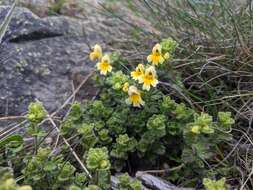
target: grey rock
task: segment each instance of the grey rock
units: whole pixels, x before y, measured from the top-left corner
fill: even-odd
[[[28,103],[37,99],[43,102],[45,106],[49,111],[53,111],[60,107],[65,100],[72,92],[72,84],[76,75],[84,77],[88,74],[93,64],[88,61],[87,54],[91,43],[101,42],[101,40],[92,30],[88,21],[83,21],[67,18],[69,17],[48,17],[41,19],[26,8],[16,8],[15,13],[7,32],[0,47],[0,116],[7,115],[18,115],[24,113],[27,109]],[[0,24],[10,7],[6,6],[0,6]]]

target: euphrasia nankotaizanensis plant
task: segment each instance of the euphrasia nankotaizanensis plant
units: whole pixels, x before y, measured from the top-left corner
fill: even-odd
[[[229,131],[234,122],[229,112],[219,112],[216,116],[212,116],[207,113],[199,112],[188,106],[183,102],[175,101],[172,97],[165,95],[165,91],[161,88],[164,82],[158,81],[165,78],[166,69],[173,69],[171,62],[173,59],[173,55],[178,45],[175,41],[170,38],[163,40],[154,46],[147,58],[141,63],[137,63],[132,71],[127,69],[129,65],[116,54],[103,53],[102,49],[99,45],[95,45],[93,50],[90,55],[91,60],[97,60],[96,67],[98,71],[95,78],[100,92],[96,100],[88,101],[83,104],[73,103],[72,110],[67,119],[63,122],[61,130],[67,138],[70,134],[77,133],[79,138],[80,145],[83,149],[83,155],[92,171],[100,170],[102,165],[108,167],[110,162],[110,169],[118,171],[124,170],[132,164],[136,166],[145,164],[151,168],[164,164],[178,168],[170,175],[172,180],[184,180],[188,178],[195,182],[201,177],[208,177],[215,174],[215,171],[209,172],[206,163],[218,154],[221,154],[217,151],[223,142],[230,140]],[[105,146],[108,149],[100,148]]]

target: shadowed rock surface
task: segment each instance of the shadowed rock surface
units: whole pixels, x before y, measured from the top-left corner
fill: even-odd
[[[89,51],[89,42],[95,43],[100,41],[91,29],[89,22],[72,19],[65,17],[48,17],[41,19],[25,8],[16,8],[15,13],[7,32],[0,47],[0,115],[18,115],[24,113],[27,109],[28,103],[36,99],[43,102],[48,110],[52,111],[58,108],[72,92],[73,80],[77,75],[85,77],[93,65],[87,60],[87,54]],[[10,7],[6,6],[0,6],[0,24]]]

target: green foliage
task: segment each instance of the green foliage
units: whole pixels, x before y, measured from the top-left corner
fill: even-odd
[[[195,108],[199,111],[204,111],[213,117],[213,121],[208,125],[192,125],[198,116],[192,115],[191,121],[172,121],[169,119],[170,124],[167,124],[167,134],[177,136],[180,141],[183,140],[183,146],[186,147],[194,144],[193,148],[206,146],[206,151],[215,150],[220,151],[220,155],[206,160],[206,163],[211,163],[211,167],[231,151],[230,148],[238,145],[238,139],[241,139],[241,133],[233,133],[235,137],[232,142],[227,143],[231,138],[231,125],[235,120],[227,114],[219,114],[219,110],[232,110],[240,121],[236,127],[236,131],[241,126],[243,132],[246,125],[250,122],[250,118],[244,116],[248,111],[247,106],[241,106],[251,101],[251,94],[248,85],[241,85],[243,81],[251,82],[251,79],[244,73],[252,73],[252,68],[247,55],[252,54],[251,36],[252,26],[252,1],[246,1],[216,0],[209,1],[189,0],[180,0],[172,1],[162,0],[158,3],[155,1],[127,1],[121,5],[130,8],[132,15],[139,16],[142,20],[144,17],[148,24],[146,28],[135,23],[128,22],[124,25],[128,30],[121,35],[134,41],[126,44],[124,53],[129,53],[131,45],[135,45],[137,51],[133,51],[134,54],[150,51],[151,41],[164,38],[168,34],[179,43],[176,54],[179,59],[171,60],[171,64],[164,66],[174,69],[174,73],[163,72],[165,76],[172,75],[171,80],[165,80],[171,84],[176,81],[176,74],[181,76],[181,85],[175,82],[176,88],[170,89],[169,93],[173,94],[173,98],[179,103],[182,99],[182,94],[188,98]],[[241,168],[241,162],[237,162],[238,157],[231,154],[226,161],[225,168],[229,165]],[[124,16],[120,12],[117,14],[108,12],[111,16],[126,21]],[[129,31],[138,29],[141,31],[137,40],[133,34]],[[247,162],[248,157],[240,156],[242,162]],[[165,85],[161,84],[161,90],[167,89]],[[133,60],[132,56],[128,56],[129,62]],[[243,172],[246,176],[248,172],[243,168]],[[183,137],[179,136],[183,129]],[[164,40],[161,43],[164,50]],[[143,51],[143,47],[148,48]],[[226,119],[227,115],[230,119]]]
[[[0,149],[4,147],[5,146],[10,143],[15,142],[23,143],[23,137],[19,135],[11,135],[5,138],[0,140]]]
[[[166,53],[167,52],[171,54],[173,54],[177,47],[178,47],[178,43],[174,40],[171,38],[166,38],[168,39],[164,39],[161,41],[162,51]]]
[[[107,170],[110,168],[110,163],[108,154],[108,150],[104,147],[102,148],[90,148],[88,152],[87,159],[87,166],[90,170],[95,171],[100,169]]]
[[[115,142],[112,146],[112,150],[110,154],[112,157],[127,160],[128,156],[128,152],[134,152],[136,147],[137,143],[136,139],[132,138],[128,138],[130,137],[126,134],[122,135],[119,135],[117,139],[116,140],[116,144]]]
[[[201,114],[196,116],[194,120],[195,121],[189,124],[189,125],[193,127],[191,129],[193,133],[200,134],[198,133],[210,134],[214,133],[214,129],[212,127],[213,121],[212,116],[209,115],[205,113],[201,113]]]
[[[99,118],[97,119],[101,118],[105,118],[105,119],[109,117],[111,113],[111,109],[106,108],[103,104],[102,101],[96,100],[92,102],[91,101],[89,105],[88,106],[88,110],[90,117],[93,117],[94,119]]]
[[[106,190],[110,188],[110,168],[111,164],[110,164],[108,152],[107,148],[103,147],[104,148],[91,148],[89,149],[86,161],[88,169],[89,169],[93,172],[94,176],[93,183],[98,185],[102,190]],[[89,187],[92,189],[94,188]]]
[[[38,102],[33,102],[29,104],[28,111],[28,113],[26,117],[30,122],[30,125],[28,125],[28,129],[27,133],[31,136],[34,137],[34,151],[36,154],[38,147],[38,143],[40,139],[46,135],[45,131],[42,128],[38,127],[39,122],[40,123],[46,118],[47,114],[46,110],[44,108],[42,103],[37,101]]]
[[[121,90],[124,83],[129,81],[129,76],[124,74],[123,73],[122,71],[119,71],[112,73],[112,75],[108,77],[107,82],[110,86],[112,86],[113,89],[117,90]]]
[[[66,188],[72,184],[83,182],[85,182],[86,178],[81,176],[81,174],[75,173],[76,169],[70,162],[64,160],[64,159],[61,155],[57,156],[53,156],[50,154],[52,150],[48,148],[39,148],[37,155],[34,156],[26,161],[26,165],[22,172],[24,176],[24,182],[33,186],[37,190],[44,189],[45,186],[51,189],[56,189],[64,187]],[[77,178],[74,176],[77,175]]]
[[[142,136],[140,141],[139,142],[138,146],[138,150],[144,153],[148,150],[155,141],[157,141],[156,143],[160,143],[157,140],[158,140],[166,135],[166,117],[163,115],[154,115],[148,119],[147,124],[147,130]],[[162,148],[161,154],[163,154],[165,151],[162,145],[160,148]],[[156,149],[156,151],[158,150],[160,149]]]
[[[42,103],[40,102],[33,102],[32,104],[31,102],[28,108],[28,112],[27,119],[31,122],[37,124],[41,122],[46,116],[46,112],[44,108]]]
[[[72,121],[77,121],[81,119],[83,115],[83,110],[82,112],[81,104],[78,102],[74,102],[71,106],[71,112],[69,116],[70,118],[71,116]]]
[[[84,148],[87,150],[92,147],[94,147],[94,146],[97,142],[97,138],[94,132],[94,128],[95,128],[94,124],[87,124],[85,123],[81,125],[78,129],[78,133],[84,137],[85,137],[84,139],[83,137],[81,142]]]
[[[138,167],[159,168],[163,165],[170,168],[176,168],[168,178],[176,182],[191,181],[191,185],[195,185],[204,177],[210,177],[209,162],[215,164],[220,161],[218,156],[223,156],[220,150],[224,146],[223,142],[228,142],[230,138],[229,128],[235,123],[230,112],[218,112],[217,118],[206,112],[195,110],[194,105],[189,106],[181,99],[166,95],[164,90],[154,85],[147,91],[133,91],[134,95],[142,98],[146,103],[138,107],[133,105],[129,106],[125,102],[132,92],[123,92],[122,87],[126,81],[131,85],[135,84],[140,90],[142,86],[121,71],[112,71],[109,76],[96,77],[100,93],[96,100],[86,101],[82,104],[75,101],[72,105],[71,110],[61,125],[61,135],[67,139],[70,144],[80,157],[93,177],[89,179],[84,173],[79,173],[76,163],[66,154],[55,153],[48,145],[42,144],[39,149],[39,142],[45,135],[44,129],[38,128],[38,124],[46,118],[47,114],[41,102],[30,103],[27,118],[30,122],[28,134],[34,138],[35,151],[26,156],[23,161],[26,165],[19,168],[24,177],[22,182],[30,185],[36,190],[43,189],[47,187],[51,189],[92,190],[100,189],[105,190],[109,189],[111,172],[120,171],[125,171],[134,166]],[[141,185],[140,181],[132,180],[128,175],[124,175],[120,178],[119,190],[141,190]],[[175,41],[170,38],[162,41],[162,54],[167,53],[172,54],[178,46]],[[15,144],[10,140],[4,143],[7,153],[13,153],[12,158],[24,148]],[[120,58],[114,54],[113,65],[120,65]],[[215,182],[204,180],[205,183],[216,187]],[[167,62],[165,61],[163,66],[156,68],[164,71]],[[219,174],[219,170],[214,168],[211,175]],[[63,153],[70,152],[63,147],[60,148]],[[156,75],[161,73],[152,70]]]
[[[167,114],[176,109],[177,104],[176,103],[174,100],[172,100],[170,96],[164,96],[160,106],[161,111],[165,114]]]
[[[16,184],[15,179],[13,179],[13,177],[11,169],[9,168],[0,167],[0,174],[1,172],[0,181],[0,190],[32,190],[32,188],[30,186],[26,185],[20,186]]]
[[[107,129],[103,129],[99,131],[98,132],[99,141],[102,145],[106,144],[110,144],[112,141],[112,139],[109,133],[109,130]]]
[[[206,178],[204,178],[203,181],[204,187],[205,185],[206,190],[228,190],[228,189],[225,182],[227,180],[224,178],[220,178],[222,179],[215,181],[217,180],[213,180]]]
[[[176,119],[180,120],[184,120],[188,119],[191,115],[191,113],[189,113],[189,111],[185,104],[181,103],[176,105],[176,109],[175,109],[174,113],[176,117]]]
[[[112,170],[120,171],[130,163],[138,164],[139,160],[144,160],[151,167],[155,167],[160,160],[164,160],[167,163],[176,163],[176,165],[182,165],[181,169],[182,175],[175,175],[171,176],[175,181],[180,180],[191,179],[193,183],[198,181],[200,177],[206,176],[208,169],[206,166],[206,161],[210,160],[219,153],[217,150],[221,142],[229,140],[226,127],[221,127],[225,122],[229,128],[233,122],[228,113],[226,120],[231,122],[222,121],[219,117],[215,119],[207,113],[199,113],[182,102],[178,103],[171,97],[163,94],[158,88],[145,93],[143,98],[147,102],[143,109],[137,109],[126,105],[124,100],[126,97],[120,89],[120,85],[116,88],[112,87],[117,83],[123,84],[121,79],[122,71],[117,74],[113,73],[104,84],[100,87],[102,92],[98,100],[86,102],[82,105],[78,105],[78,109],[71,111],[65,122],[71,127],[66,129],[63,123],[62,130],[67,129],[66,136],[71,133],[78,133],[79,141],[85,156],[88,168],[97,176],[103,172],[98,170],[108,170],[110,166]],[[106,182],[108,172],[104,172],[103,176]],[[100,168],[103,161],[108,168]],[[106,146],[107,150],[101,149],[101,146]],[[94,180],[93,184],[98,184],[98,180]],[[194,171],[194,176],[189,172]],[[100,184],[106,184],[104,181]]]
[[[220,125],[224,127],[224,128],[228,128],[235,123],[235,121],[232,117],[231,119],[231,112],[218,112],[218,118]]]
[[[127,119],[126,117],[127,113],[128,115],[129,109],[125,108],[126,109],[123,109],[119,112],[116,111],[112,113],[111,117],[107,120],[106,124],[109,126],[107,127],[113,132],[111,133],[122,134],[126,132],[126,128],[124,127],[124,123],[125,124]]]
[[[119,175],[119,180],[118,189],[121,190],[141,190],[142,188],[141,182],[137,180],[133,180],[130,178],[128,174],[124,174],[120,176]]]

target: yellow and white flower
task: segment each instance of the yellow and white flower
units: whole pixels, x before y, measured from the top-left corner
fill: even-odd
[[[160,44],[156,44],[153,48],[151,54],[147,57],[147,61],[153,64],[154,65],[162,64],[165,60],[162,54],[162,46]]]
[[[139,80],[140,83],[143,83],[143,90],[145,90],[149,91],[151,86],[156,87],[158,83],[156,71],[154,66],[149,66],[151,67],[147,68],[144,74]]]
[[[131,104],[133,104],[134,107],[140,107],[145,105],[145,102],[142,100],[140,91],[134,86],[130,86],[128,90],[128,95],[130,96],[126,99],[126,103],[130,105]]]
[[[101,60],[101,61],[96,64],[97,69],[100,71],[100,74],[105,75],[107,75],[107,73],[112,71],[112,67],[110,63],[110,59],[109,54],[108,56],[107,54],[103,56]]]
[[[90,54],[89,56],[91,61],[97,60],[102,58],[102,49],[100,45],[96,44],[93,48],[93,50]]]
[[[144,73],[144,69],[145,69],[143,64],[138,64],[138,65],[135,70],[136,71],[132,71],[131,73],[131,77],[135,80],[139,80]]]
[[[123,88],[121,89],[125,92],[128,92],[129,88],[129,84],[130,83],[126,82],[123,84]]]

